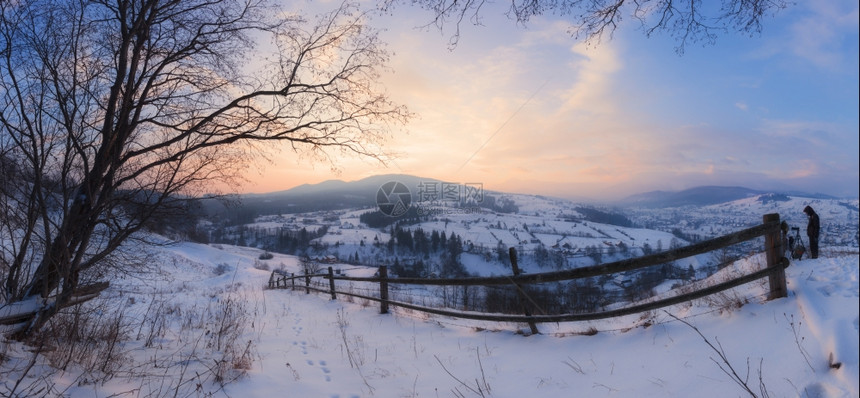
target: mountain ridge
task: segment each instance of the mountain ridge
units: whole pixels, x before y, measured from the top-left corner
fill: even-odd
[[[690,188],[679,191],[652,191],[631,195],[618,202],[625,206],[658,207],[703,206],[724,203],[761,195],[772,194],[778,194],[815,199],[839,199],[832,196],[818,193],[812,194],[795,191],[782,191],[760,190],[737,186],[721,186],[710,185]]]
[[[420,194],[421,184],[444,182],[438,179],[405,174],[381,174],[350,181],[332,179],[313,184],[304,184],[285,190],[266,193],[244,194],[239,195],[244,205],[260,208],[265,213],[292,213],[316,210],[329,210],[353,207],[364,207],[373,208],[376,204],[376,193],[384,183],[395,181],[407,186],[415,199]],[[614,206],[664,208],[673,207],[713,205],[766,194],[778,194],[817,199],[839,199],[828,195],[803,193],[795,191],[785,192],[752,189],[739,186],[723,186],[710,185],[691,188],[679,191],[667,191],[657,190],[631,195],[616,202],[606,203]],[[508,194],[512,193],[485,190],[485,193]],[[541,197],[545,195],[516,193],[522,195]],[[574,202],[577,200],[565,198],[557,198]]]

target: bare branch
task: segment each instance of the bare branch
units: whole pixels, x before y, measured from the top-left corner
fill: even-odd
[[[38,0],[26,2],[0,2],[0,151],[4,172],[16,182],[0,186],[0,208],[22,210],[0,220],[0,240],[7,242],[0,251],[3,301],[19,301],[31,296],[56,299],[57,305],[42,307],[26,330],[31,333],[76,296],[81,280],[89,280],[88,271],[109,260],[119,247],[155,218],[184,209],[189,197],[219,181],[234,181],[246,163],[260,154],[260,143],[285,142],[292,149],[331,158],[330,152],[343,152],[383,160],[381,146],[392,124],[405,123],[411,116],[407,109],[390,101],[377,83],[389,56],[375,32],[366,26],[368,16],[348,2],[311,22],[284,13],[260,0],[160,0],[69,1]],[[267,63],[255,50],[256,41],[262,36],[271,37],[278,50],[276,59]],[[246,61],[260,57],[261,70],[252,70]]]
[[[526,24],[533,16],[554,15],[568,18],[571,23],[570,35],[591,42],[598,42],[607,35],[611,37],[626,16],[640,21],[643,32],[648,36],[658,33],[664,33],[673,37],[677,43],[676,51],[681,54],[687,44],[699,42],[713,44],[719,34],[734,31],[749,34],[761,33],[763,20],[770,15],[788,7],[790,3],[784,0],[721,0],[718,6],[698,0],[685,1],[669,0],[644,1],[637,0],[511,0],[506,15],[519,24]],[[431,13],[431,22],[427,25],[436,25],[441,31],[449,22],[455,26],[450,42],[455,47],[460,35],[459,25],[468,19],[475,25],[480,24],[480,14],[486,3],[481,0],[412,0],[407,3],[423,8]],[[394,0],[384,0],[382,9],[389,12],[398,1]]]

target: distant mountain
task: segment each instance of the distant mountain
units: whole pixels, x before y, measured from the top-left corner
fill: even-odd
[[[387,174],[383,175],[373,176],[359,180],[347,182],[340,180],[329,180],[315,184],[303,184],[288,190],[256,195],[269,198],[279,198],[324,195],[341,196],[352,198],[358,197],[363,198],[368,198],[371,200],[370,204],[374,204],[377,191],[381,186],[388,182],[395,181],[402,183],[407,186],[410,190],[415,191],[418,185],[423,182],[439,182],[439,180],[403,174]]]
[[[674,192],[670,191],[654,191],[632,195],[622,200],[623,204],[631,206],[652,207],[675,207],[691,205],[706,205],[722,203],[750,197],[764,193],[764,192],[742,187],[702,186]]]
[[[398,182],[404,184],[411,192],[414,198],[418,193],[419,184],[426,183],[438,183],[438,180],[402,174],[387,174],[364,178],[359,180],[347,182],[340,180],[329,180],[315,184],[304,184],[288,190],[263,194],[243,195],[243,201],[286,201],[295,206],[300,203],[309,202],[321,210],[326,210],[319,206],[329,207],[326,204],[344,208],[362,206],[372,206],[376,204],[376,195],[381,186],[389,182]]]
[[[220,213],[234,218],[237,214],[244,215],[234,222],[246,221],[255,215],[270,214],[290,214],[328,210],[368,207],[375,207],[377,192],[381,186],[388,182],[393,181],[399,182],[407,186],[415,199],[418,192],[417,188],[421,183],[440,182],[439,180],[402,174],[387,174],[369,177],[355,181],[329,180],[315,184],[304,184],[287,190],[261,194],[250,194],[240,195],[240,203],[237,208],[229,211],[220,204],[213,201],[204,202],[207,213],[211,215]]]
[[[621,201],[621,204],[628,206],[651,207],[703,206],[724,203],[764,194],[776,194],[817,199],[837,199],[831,196],[822,194],[811,194],[800,192],[775,192],[758,190],[742,187],[702,186],[674,192],[666,191],[653,191],[629,196]]]
[[[403,174],[384,174],[354,181],[330,180],[315,184],[304,184],[287,190],[261,194],[246,194],[240,196],[240,204],[235,208],[227,209],[219,202],[204,199],[205,212],[210,215],[221,214],[237,222],[246,222],[256,215],[273,214],[289,214],[355,208],[376,208],[376,196],[378,191],[385,183],[395,181],[404,184],[411,192],[414,200],[418,200],[419,188],[422,184],[443,182],[436,179]],[[629,196],[616,204],[623,206],[649,207],[655,208],[689,206],[701,206],[724,203],[769,193],[818,199],[836,199],[826,195],[795,192],[769,192],[740,187],[704,186],[676,192],[662,191],[655,191]],[[494,198],[484,197],[489,200]]]
[[[267,193],[257,195],[266,197],[267,196],[284,196],[295,195],[310,194],[342,190],[347,189],[349,183],[341,180],[329,180],[314,184],[303,184],[287,190]]]

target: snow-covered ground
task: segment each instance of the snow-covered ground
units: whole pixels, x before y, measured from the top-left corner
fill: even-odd
[[[478,323],[399,310],[382,315],[375,304],[331,299],[328,295],[286,290],[263,290],[270,273],[260,264],[296,271],[299,265],[295,257],[278,255],[267,261],[257,260],[260,250],[230,246],[182,243],[153,250],[148,259],[158,264],[158,275],[115,280],[105,297],[124,304],[129,317],[150,315],[154,303],[169,303],[174,310],[161,321],[171,329],[158,335],[156,341],[145,345],[137,328],[122,347],[129,363],[156,363],[150,359],[160,355],[170,358],[161,364],[171,372],[153,369],[144,382],[139,371],[100,382],[82,380],[72,368],[49,376],[61,395],[78,397],[153,396],[193,396],[354,398],[358,397],[721,397],[750,396],[730,375],[733,369],[757,396],[786,397],[857,397],[860,390],[858,359],[858,255],[834,255],[795,262],[787,269],[790,297],[771,301],[762,301],[762,283],[751,283],[725,295],[646,314],[596,322],[539,325],[540,335],[525,336],[526,325]],[[186,385],[177,382],[178,370],[185,369],[185,379],[211,367],[221,351],[191,342],[211,342],[212,327],[203,327],[198,335],[182,322],[198,309],[203,313],[227,301],[245,310],[242,333],[235,341],[252,359],[243,376],[223,387],[210,378],[202,378]],[[0,360],[5,370],[28,361],[27,351],[16,343],[0,344]],[[731,304],[748,298],[750,302],[738,309]],[[708,342],[725,354],[726,363]],[[4,379],[0,392],[11,387]]]
[[[803,210],[807,206],[811,206],[819,214],[821,223],[821,243],[830,246],[850,246],[857,247],[858,211],[858,199],[816,199],[803,197],[785,196],[773,201],[774,195],[767,194],[709,206],[688,206],[677,208],[649,209],[627,209],[628,216],[636,222],[656,229],[669,230],[676,228],[687,234],[697,234],[705,238],[723,235],[756,224],[765,214],[776,213],[791,226],[800,228],[802,239],[807,240],[805,230],[808,220]]]

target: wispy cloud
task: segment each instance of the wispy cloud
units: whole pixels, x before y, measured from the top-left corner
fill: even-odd
[[[843,46],[848,45],[852,42],[856,45],[858,29],[858,3],[854,1],[842,1],[818,0],[811,2],[808,6],[809,14],[792,25],[793,40],[788,41],[794,54],[808,60],[819,67],[831,69],[843,69],[847,60]]]
[[[858,4],[856,0],[812,0],[796,4],[783,13],[778,15],[766,32],[767,39],[764,46],[755,50],[755,57],[769,57],[781,54],[787,54],[802,60],[820,69],[850,73],[857,70],[857,61],[850,48],[856,50],[858,35]],[[779,21],[787,21],[788,25],[783,31],[778,28]]]
[[[845,127],[835,123],[812,121],[799,121],[779,120],[763,119],[759,130],[763,135],[779,139],[790,139],[795,140],[805,145],[820,147],[825,147],[844,142],[841,138],[849,138],[847,137],[838,137],[840,130],[844,135],[845,131]],[[856,131],[848,134],[856,135]]]
[[[665,54],[651,54],[652,40],[621,34],[594,47],[577,44],[566,34],[569,22],[537,18],[524,30],[506,21],[487,21],[487,27],[469,28],[455,51],[448,51],[446,39],[435,33],[411,30],[422,21],[391,18],[393,32],[386,37],[395,53],[391,66],[394,72],[383,78],[393,100],[406,104],[420,116],[409,125],[409,135],[394,135],[386,149],[402,155],[388,170],[367,162],[340,159],[343,179],[356,179],[371,174],[401,172],[455,181],[483,182],[487,188],[524,192],[600,196],[630,193],[644,189],[680,189],[695,185],[714,184],[761,186],[770,181],[822,186],[847,179],[842,185],[857,186],[858,153],[856,105],[856,88],[844,85],[845,80],[856,83],[857,3],[843,2],[833,5],[824,0],[798,5],[779,15],[762,37],[769,42],[769,53],[760,57],[733,57],[755,47],[761,50],[760,41],[728,37],[715,45],[679,58],[671,52],[672,43],[664,40]],[[310,171],[296,169],[295,161],[275,168],[285,176],[301,175],[305,182],[333,178],[325,164]],[[803,61],[801,66],[783,64],[786,58]],[[818,69],[810,79],[802,80],[814,68]]]

